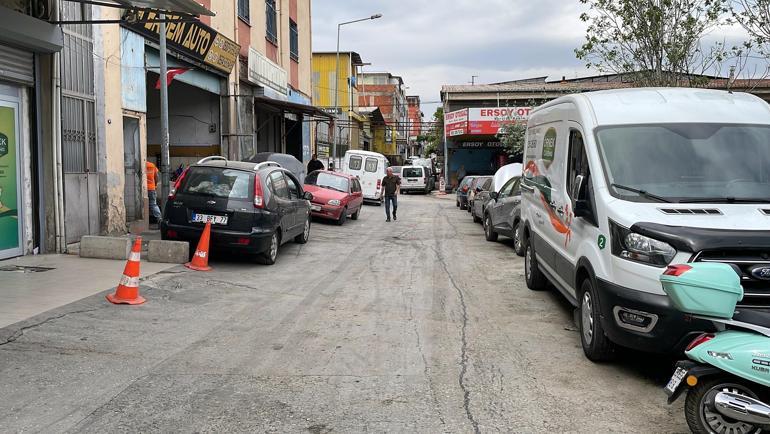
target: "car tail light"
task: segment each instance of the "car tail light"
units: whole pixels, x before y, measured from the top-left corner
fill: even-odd
[[[246,246],[250,244],[250,239],[247,237],[241,237],[237,239],[236,244],[244,246]]]
[[[376,185],[377,190],[380,190],[381,188],[382,183],[381,179],[378,179],[377,182],[377,187]]]
[[[178,238],[178,235],[176,231],[174,230],[167,230],[166,235],[168,238],[172,238],[173,239]]]
[[[704,333],[695,338],[687,347],[685,351],[689,351],[700,345],[709,341],[715,337],[715,335],[710,333]]]
[[[462,191],[464,192],[468,192],[469,187],[467,186],[469,185],[466,185],[462,187]]]
[[[254,193],[254,207],[260,209],[264,208],[264,196],[262,184],[259,174],[255,174]]]
[[[672,265],[668,266],[663,275],[678,277],[692,269],[692,267],[688,265],[681,264],[679,265]]]
[[[182,173],[176,181],[173,187],[169,193],[169,199],[174,200],[177,192],[181,185],[189,169],[189,167],[182,172]]]

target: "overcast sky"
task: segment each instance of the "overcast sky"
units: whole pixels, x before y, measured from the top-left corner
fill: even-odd
[[[476,83],[490,83],[546,75],[554,77],[584,75],[588,72],[582,63],[575,58],[573,50],[583,42],[586,26],[578,18],[587,7],[575,0],[312,0],[313,51],[335,51],[337,23],[383,13],[383,18],[342,26],[340,51],[357,51],[364,61],[372,63],[364,71],[387,71],[404,78],[408,93],[420,95],[426,117],[431,116],[440,98],[440,89],[443,84],[467,84],[473,75],[477,75]]]

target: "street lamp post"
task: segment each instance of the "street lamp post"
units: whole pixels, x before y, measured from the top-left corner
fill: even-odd
[[[337,34],[336,57],[335,86],[334,84],[334,102],[335,116],[338,112],[341,114],[340,108],[338,104],[338,93],[340,66],[340,35],[341,27],[344,25],[381,18],[383,15],[378,13],[365,18],[349,21],[338,24]],[[333,149],[332,158],[337,159],[337,148],[336,144],[337,140],[333,140]]]

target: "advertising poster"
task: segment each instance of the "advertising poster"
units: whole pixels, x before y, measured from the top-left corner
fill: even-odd
[[[16,108],[5,106],[0,106],[0,253],[5,250],[20,248],[19,231],[17,185],[17,160],[16,155],[17,151],[16,136]]]

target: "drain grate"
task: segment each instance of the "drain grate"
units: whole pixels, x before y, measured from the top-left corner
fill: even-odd
[[[0,266],[0,271],[10,272],[27,273],[46,272],[54,269],[55,268],[47,267],[26,266],[10,265],[5,266]]]

